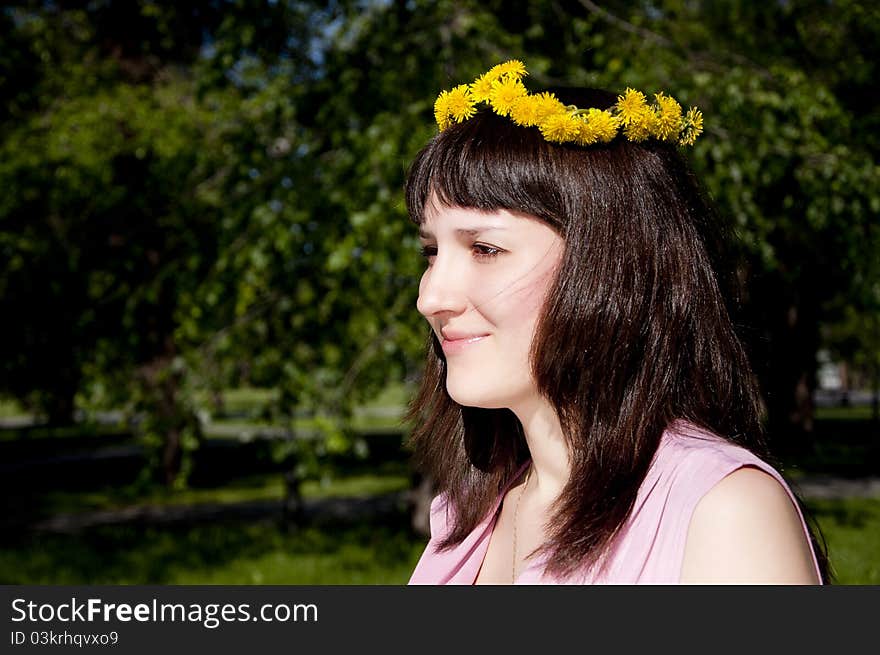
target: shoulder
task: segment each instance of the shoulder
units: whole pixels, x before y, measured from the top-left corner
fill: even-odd
[[[665,495],[665,512],[675,517],[674,524],[676,551],[674,556],[682,583],[818,583],[816,565],[806,526],[789,488],[778,471],[750,451],[733,442],[684,422],[676,422],[663,436],[656,458],[656,478]]]
[[[694,504],[728,475],[744,467],[753,467],[756,471],[762,471],[770,479],[783,480],[778,472],[749,449],[730,440],[687,423],[678,422],[664,432],[652,466],[657,476],[668,479],[668,484],[680,494],[694,498]]]
[[[697,501],[688,528],[680,581],[686,583],[731,584],[815,584],[819,582],[814,566],[811,548],[806,536],[801,516],[788,491],[772,474],[753,466],[741,466],[726,475]]]
[[[771,468],[750,451],[713,433],[704,431],[687,424],[685,428],[680,423],[664,432],[647,476],[646,480],[662,488],[672,503],[690,512],[701,498],[725,476],[742,467],[750,465],[767,469]]]

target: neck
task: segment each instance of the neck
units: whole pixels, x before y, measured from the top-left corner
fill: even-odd
[[[546,399],[537,397],[511,408],[522,425],[532,461],[532,475],[534,479],[530,484],[530,493],[534,492],[538,498],[549,504],[557,498],[568,481],[570,469],[568,450],[556,412]]]

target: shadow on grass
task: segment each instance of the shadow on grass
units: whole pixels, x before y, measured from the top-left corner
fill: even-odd
[[[224,521],[203,525],[177,526],[146,526],[136,524],[95,528],[76,535],[21,535],[15,542],[0,546],[0,579],[7,584],[402,584],[406,582],[426,541],[411,532],[408,514],[401,512],[378,521],[323,522],[288,530],[275,521],[240,522]]]
[[[856,530],[863,530],[870,527],[876,530],[876,545],[880,550],[880,499],[849,499],[845,500],[833,499],[813,499],[806,502],[814,517],[821,523],[832,523],[838,527]]]

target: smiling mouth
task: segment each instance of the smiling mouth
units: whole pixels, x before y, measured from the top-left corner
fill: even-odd
[[[486,335],[479,335],[454,339],[450,339],[442,338],[441,345],[445,353],[450,353],[457,352],[474,344],[478,343],[490,335]]]

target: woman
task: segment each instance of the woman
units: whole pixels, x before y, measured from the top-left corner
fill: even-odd
[[[568,90],[532,95],[524,88],[525,67],[515,60],[495,67],[473,82],[440,94],[434,109],[441,132],[419,153],[410,170],[406,191],[409,212],[419,231],[427,266],[419,287],[418,309],[431,325],[427,364],[419,393],[411,405],[412,441],[419,465],[437,484],[439,493],[431,504],[431,538],[410,583],[822,583],[826,559],[811,536],[796,498],[762,450],[759,392],[725,305],[726,270],[719,255],[726,234],[676,147],[693,143],[701,131],[702,117],[695,108],[684,114],[675,99],[658,93],[653,105],[631,88],[620,98],[598,90]]]

